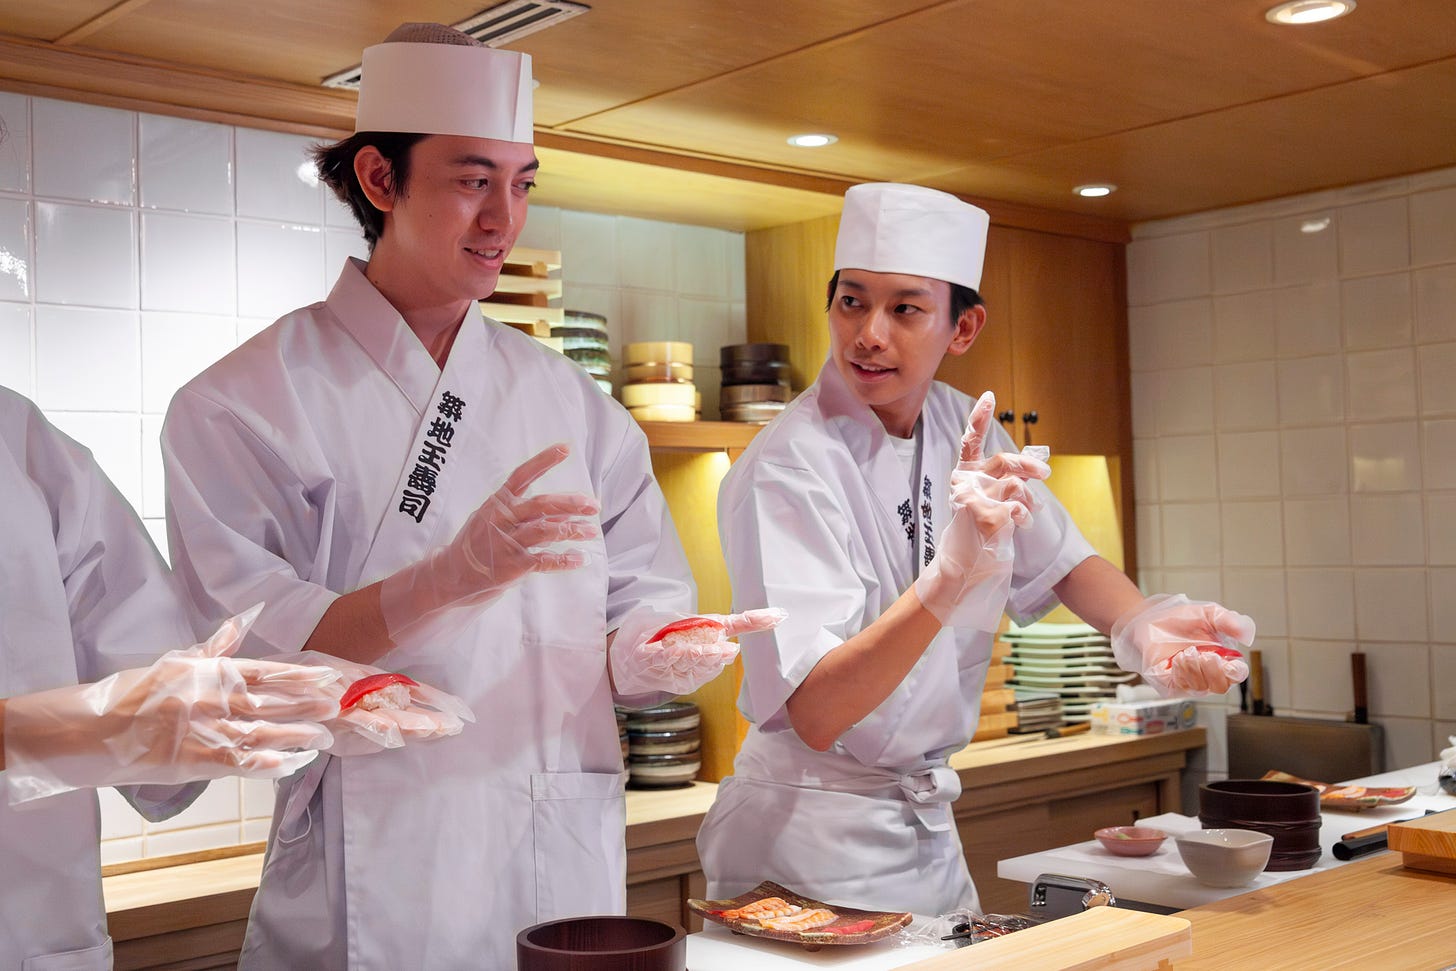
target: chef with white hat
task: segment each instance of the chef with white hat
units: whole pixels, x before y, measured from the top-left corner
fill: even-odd
[[[978,905],[949,806],[960,794],[959,779],[945,761],[974,735],[995,631],[1003,611],[1028,623],[1062,601],[1100,630],[1121,622],[1119,661],[1135,670],[1148,669],[1179,691],[1222,691],[1248,671],[1211,650],[1231,640],[1252,641],[1252,623],[1215,605],[1145,600],[1129,579],[1092,549],[1041,480],[1049,474],[1044,452],[1019,453],[994,418],[994,395],[976,401],[933,379],[945,355],[966,353],[987,321],[979,287],[989,222],[987,213],[943,192],[910,185],[864,183],[846,193],[829,293],[830,354],[816,381],[756,438],[721,483],[718,524],[736,600],[783,605],[790,613],[777,629],[743,638],[744,682],[738,705],[753,726],[697,837],[709,898],[733,897],[768,879],[825,902],[934,915]],[[1163,663],[1186,649],[1189,656],[1170,668]]]
[[[685,648],[656,634],[694,611],[694,583],[651,469],[643,431],[582,369],[519,332],[480,317],[474,302],[491,294],[521,228],[538,166],[532,140],[530,60],[437,24],[407,24],[365,53],[355,135],[315,151],[321,177],[353,210],[371,247],[369,261],[349,260],[327,300],[287,315],[181,389],[162,433],[173,563],[203,618],[264,600],[246,650],[263,655],[307,648],[409,674],[462,697],[480,721],[455,738],[359,760],[321,759],[279,785],[266,862],[240,963],[246,968],[507,968],[514,963],[514,935],[526,925],[568,915],[621,912],[625,907],[624,775],[612,703],[652,702],[691,690],[719,673],[737,652],[728,637],[773,625],[773,611],[711,619],[718,636]]]

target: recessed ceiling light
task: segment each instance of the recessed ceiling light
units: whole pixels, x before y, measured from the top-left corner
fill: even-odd
[[[1319,233],[1329,227],[1331,219],[1327,216],[1304,219],[1300,227],[1302,233],[1309,234]]]
[[[1092,198],[1103,197],[1109,195],[1116,190],[1117,186],[1110,184],[1099,183],[1095,184],[1087,184],[1076,186],[1073,191],[1077,195],[1088,198]]]
[[[1268,10],[1265,15],[1269,22],[1285,25],[1305,25],[1322,22],[1344,16],[1356,8],[1356,0],[1290,0]]]
[[[791,136],[787,140],[788,144],[798,147],[813,148],[822,147],[838,142],[837,136],[825,133],[806,133]]]

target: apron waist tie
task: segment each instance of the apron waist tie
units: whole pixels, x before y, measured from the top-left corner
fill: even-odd
[[[897,784],[920,823],[930,832],[939,832],[949,830],[953,824],[951,815],[946,807],[961,795],[962,789],[957,773],[947,765],[941,764],[913,773],[899,776]]]

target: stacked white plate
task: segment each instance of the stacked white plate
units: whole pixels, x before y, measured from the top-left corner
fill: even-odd
[[[1091,706],[1097,702],[1114,698],[1117,685],[1135,680],[1136,675],[1119,668],[1114,660],[1109,638],[1087,625],[1073,624],[1034,623],[1023,628],[1013,624],[1001,638],[1011,646],[1010,663],[1015,671],[1008,684],[1018,689],[1055,693],[1061,697],[1064,716],[1068,722],[1089,722]]]

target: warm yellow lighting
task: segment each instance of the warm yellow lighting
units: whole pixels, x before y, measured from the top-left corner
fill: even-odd
[[[1101,183],[1095,184],[1087,184],[1076,186],[1073,190],[1075,194],[1085,198],[1095,198],[1104,197],[1109,195],[1116,190],[1116,186],[1111,184]]]
[[[836,135],[825,133],[806,133],[791,136],[787,140],[788,144],[798,147],[811,148],[824,147],[839,141]]]
[[[1343,16],[1353,11],[1356,6],[1355,0],[1290,0],[1290,2],[1282,3],[1268,10],[1265,15],[1267,20],[1273,23],[1284,25],[1307,25],[1326,21]]]
[[[1053,454],[1048,458],[1053,474],[1045,481],[1048,487],[1065,508],[1073,521],[1096,552],[1120,569],[1125,569],[1124,550],[1121,525],[1119,464],[1117,458],[1098,455]],[[1059,606],[1043,619],[1055,623],[1078,623],[1078,619],[1065,607]]]

